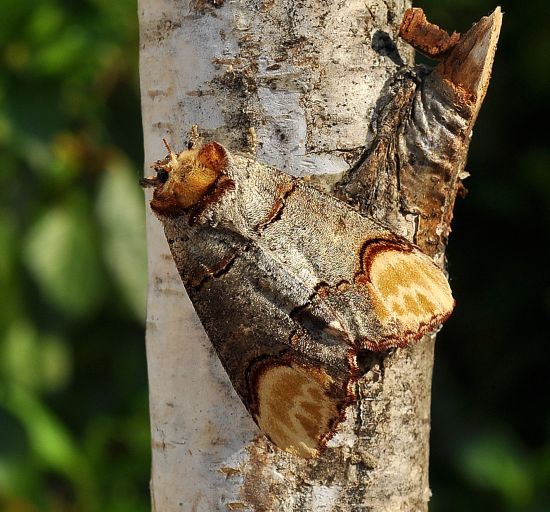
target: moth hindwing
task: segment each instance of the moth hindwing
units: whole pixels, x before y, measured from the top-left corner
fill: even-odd
[[[426,254],[376,221],[361,214],[342,201],[308,186],[303,181],[244,157],[232,154],[214,141],[198,148],[176,154],[169,148],[168,156],[154,165],[157,176],[141,180],[141,185],[154,188],[151,207],[162,222],[177,269],[197,312],[236,391],[262,431],[278,447],[306,458],[318,455],[343,419],[346,407],[355,401],[354,388],[358,377],[357,352],[362,349],[377,351],[406,345],[445,322],[455,305],[445,276]]]

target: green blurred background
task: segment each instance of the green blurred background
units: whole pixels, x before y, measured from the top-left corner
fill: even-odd
[[[149,511],[148,481],[150,461],[144,335],[146,267],[143,195],[136,184],[142,168],[142,139],[137,65],[138,39],[135,0],[40,0],[2,0],[0,22],[0,286],[4,296],[0,304],[0,510],[12,512],[57,511]],[[550,313],[549,253],[550,199],[550,150],[548,142],[550,24],[550,4],[545,0],[514,2],[504,2],[505,20],[491,86],[475,130],[469,161],[468,198],[458,202],[449,252],[450,271],[458,308],[438,338],[434,379],[431,463],[432,511],[550,511],[550,448],[549,373],[546,359]],[[444,27],[461,31],[496,6],[487,0],[425,0],[414,4],[425,8],[430,18]]]

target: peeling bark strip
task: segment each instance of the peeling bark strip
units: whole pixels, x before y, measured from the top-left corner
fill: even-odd
[[[247,2],[140,0],[141,64],[146,161],[153,161],[160,153],[163,136],[181,148],[190,125],[234,150],[250,150],[253,132],[257,159],[298,175],[327,172],[345,172],[356,160],[367,136],[368,150],[337,185],[337,192],[441,259],[472,126],[486,91],[501,18],[499,10],[480,22],[447,53],[434,72],[396,68],[399,62],[411,62],[411,52],[395,37],[406,6],[400,1],[347,2],[343,4],[314,1],[299,6],[291,0]],[[359,405],[349,408],[347,420],[320,458],[308,462],[273,448],[256,430],[228,382],[186,298],[158,224],[150,218],[148,235],[150,250],[150,286],[147,338],[153,446],[152,498],[154,511],[352,511],[358,510],[399,511],[426,510],[429,497],[427,473],[430,391],[433,340],[424,339],[408,349],[398,349],[382,357],[366,351],[359,353],[357,364],[365,373],[356,386]],[[236,255],[244,247],[237,237],[232,243]],[[226,275],[232,274],[241,259],[235,258]],[[362,188],[363,179],[371,188]]]
[[[456,45],[460,38],[460,34],[455,32],[451,35],[436,25],[428,22],[423,10],[419,8],[411,8],[406,11],[400,26],[399,36],[409,43],[418,51],[432,58],[440,58]]]

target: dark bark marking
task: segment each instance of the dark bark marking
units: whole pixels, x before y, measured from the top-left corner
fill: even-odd
[[[379,55],[387,57],[399,67],[406,65],[402,58],[394,41],[393,41],[388,33],[378,29],[373,36],[371,46]]]

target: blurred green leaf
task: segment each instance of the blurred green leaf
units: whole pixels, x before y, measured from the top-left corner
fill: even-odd
[[[4,114],[0,113],[0,144],[5,144],[9,139],[12,134],[11,123],[9,119]],[[1,96],[1,89],[0,94]]]
[[[51,391],[59,389],[67,383],[71,373],[71,364],[67,346],[59,337],[49,334],[39,334],[27,320],[15,320],[10,325],[0,345],[0,363],[1,373],[10,381],[26,387],[42,391]]]
[[[106,262],[121,291],[123,296],[138,319],[144,319],[147,288],[147,272],[144,199],[142,191],[138,185],[138,180],[135,173],[124,163],[120,161],[114,161],[108,168],[103,177],[97,201],[97,209],[101,223],[103,235],[103,249]]]
[[[0,288],[9,299],[4,301],[3,305],[0,309],[0,326],[7,326],[12,319],[18,316],[22,307],[21,300],[21,291],[19,288],[18,257],[19,246],[14,224],[15,224],[12,212],[4,212],[0,211]]]
[[[26,387],[33,388],[40,387],[40,376],[37,370],[40,362],[37,339],[37,334],[32,325],[24,321],[16,321],[11,324],[2,342],[0,362],[3,374],[7,376],[10,380]]]
[[[18,503],[23,500],[30,506],[30,501],[24,500],[24,496],[33,496],[40,492],[40,477],[33,464],[32,455],[29,449],[28,437],[21,423],[1,405],[5,395],[0,391],[0,510],[5,511],[16,510],[14,503],[7,504],[4,500],[10,496],[9,500]]]
[[[0,394],[0,405],[4,407],[17,417],[26,431],[32,451],[44,467],[58,472],[74,485],[78,502],[91,504],[97,501],[97,491],[88,461],[80,452],[70,433],[54,414],[44,406],[35,394],[17,385],[12,385]]]
[[[88,46],[86,35],[79,26],[65,27],[65,28],[54,40],[40,48],[33,59],[33,70],[49,74],[58,74],[66,72],[73,68],[77,61],[85,53]]]
[[[65,20],[64,12],[58,4],[54,2],[43,1],[38,4],[29,19],[26,29],[27,39],[43,44],[57,37],[59,32],[63,27]]]
[[[84,209],[81,201],[72,201],[48,211],[41,216],[31,228],[26,240],[24,251],[24,259],[46,298],[66,313],[75,316],[80,316],[90,313],[97,305],[101,297],[105,277],[102,273],[97,251],[96,237],[89,217]]]
[[[20,386],[13,385],[4,393],[3,405],[17,417],[25,427],[31,446],[38,456],[48,465],[68,475],[77,474],[86,469],[85,465],[69,433],[58,419],[53,416],[40,402],[34,394]]]
[[[57,336],[49,334],[50,335],[41,335],[39,352],[41,360],[40,366],[42,381],[42,389],[47,392],[55,391],[64,388],[71,376],[72,370],[72,366],[70,354],[68,350],[67,343]]]
[[[533,495],[532,477],[526,461],[520,456],[516,444],[502,435],[495,434],[491,436],[480,438],[471,443],[462,453],[461,462],[463,472],[475,484],[498,492],[509,505],[517,507],[521,510],[529,504]]]

